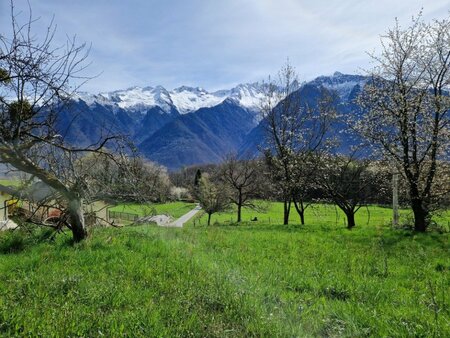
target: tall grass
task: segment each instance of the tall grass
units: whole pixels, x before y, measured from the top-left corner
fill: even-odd
[[[20,236],[17,232],[0,233],[0,300],[0,334],[7,336],[128,336],[132,337],[171,336],[336,336],[421,336],[450,337],[449,313],[450,262],[448,235],[436,233],[417,234],[403,230],[393,230],[380,224],[372,225],[363,224],[349,232],[338,222],[300,227],[250,223],[246,226],[194,227],[181,229],[140,226],[118,229],[96,229],[90,239],[77,245],[71,244],[70,235],[61,235],[52,240],[44,236],[23,234],[23,242],[18,250],[7,250],[17,245],[8,241],[13,236]]]

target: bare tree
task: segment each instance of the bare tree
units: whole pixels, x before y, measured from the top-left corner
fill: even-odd
[[[200,204],[203,209],[208,215],[208,220],[207,224],[210,225],[211,219],[211,215],[217,212],[225,210],[230,204],[227,192],[226,187],[217,183],[213,183],[208,177],[208,175],[203,175],[199,180],[198,192],[197,193],[197,198]]]
[[[107,157],[93,153],[81,159],[76,165],[78,171],[86,173],[87,187],[89,190],[89,200],[92,201],[96,200],[138,202],[146,203],[149,202],[164,202],[169,198],[171,185],[166,168],[158,164],[146,161],[137,156],[113,155]]]
[[[315,178],[317,174],[318,168],[321,164],[321,158],[327,155],[335,144],[336,140],[335,136],[331,134],[331,129],[332,123],[337,119],[336,104],[336,96],[322,88],[318,102],[314,105],[305,107],[309,113],[302,114],[300,128],[297,132],[297,144],[294,153],[293,182],[292,187],[292,199],[296,210],[300,218],[301,224],[305,225],[305,211],[312,203],[312,194],[315,189]]]
[[[257,160],[239,160],[235,154],[229,154],[224,160],[219,170],[220,172],[220,177],[229,188],[230,192],[229,196],[230,202],[236,205],[237,209],[237,222],[241,222],[242,218],[242,207],[257,209],[258,205],[254,203],[254,199],[260,195],[265,186],[261,163]]]
[[[308,102],[301,97],[298,78],[293,67],[288,62],[279,72],[277,81],[269,81],[261,109],[264,115],[268,147],[263,151],[275,185],[279,190],[284,206],[284,224],[288,224],[291,206],[293,201],[304,225],[304,213],[308,204],[304,203],[308,186],[314,181],[310,178],[314,171],[315,158],[328,147],[328,132],[331,124],[336,115],[333,104],[335,97],[325,89],[321,89],[320,98],[315,102]]]
[[[265,91],[264,99],[261,103],[261,110],[263,114],[266,130],[266,138],[268,146],[264,151],[266,162],[272,174],[272,178],[283,202],[283,224],[288,224],[292,200],[292,185],[293,151],[295,143],[295,138],[298,128],[298,115],[300,111],[300,102],[292,96],[299,88],[297,75],[293,67],[288,62],[279,72],[277,81],[269,80],[268,84],[264,87]]]
[[[448,93],[450,82],[450,18],[430,23],[425,23],[419,14],[408,28],[403,28],[397,23],[381,39],[382,48],[380,56],[372,56],[377,66],[371,71],[372,81],[367,84],[359,101],[368,113],[356,126],[360,133],[379,147],[403,176],[408,185],[410,202],[414,215],[414,227],[416,231],[425,232],[430,222],[430,211],[434,196],[434,183],[439,167],[439,159],[448,160],[450,139],[450,98]]]
[[[293,170],[294,183],[292,187],[292,199],[295,209],[299,215],[301,224],[305,225],[305,211],[312,205],[313,199],[312,193],[315,189],[314,180],[317,174],[316,167],[321,162],[316,159],[321,158],[312,152],[309,156],[301,156],[307,154],[302,154],[296,157],[296,163]]]
[[[0,161],[43,182],[54,190],[55,196],[62,204],[75,241],[83,240],[87,235],[83,207],[86,189],[86,173],[78,171],[76,164],[79,159],[89,153],[94,153],[109,159],[111,155],[103,149],[108,146],[111,150],[123,150],[121,138],[111,135],[107,135],[88,147],[79,148],[66,143],[55,127],[60,112],[69,101],[73,91],[72,80],[85,81],[81,74],[85,70],[87,51],[84,44],[77,45],[75,39],[68,40],[64,46],[54,46],[53,40],[55,32],[54,24],[50,23],[46,35],[39,39],[33,33],[33,20],[31,13],[22,25],[14,9],[14,2],[11,0],[11,10],[12,36],[0,36]]]
[[[361,160],[356,158],[356,151],[353,151],[349,156],[339,155],[323,155],[315,177],[316,186],[321,189],[324,196],[330,200],[342,210],[346,216],[347,220],[347,228],[351,229],[356,226],[355,215],[361,208],[371,202],[375,201],[377,197],[381,195],[386,186],[386,182],[385,171],[379,169],[375,162],[368,159]]]

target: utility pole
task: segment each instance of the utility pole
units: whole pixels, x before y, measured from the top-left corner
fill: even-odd
[[[393,210],[393,216],[392,223],[393,227],[397,227],[399,223],[399,216],[398,195],[398,182],[399,176],[398,172],[394,172],[393,174],[392,181],[392,190],[393,194],[392,198]]]

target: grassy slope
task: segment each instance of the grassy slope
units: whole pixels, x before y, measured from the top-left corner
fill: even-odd
[[[409,232],[391,230],[381,226],[361,226],[350,232],[334,225],[322,225],[303,227],[268,225],[205,227],[173,229],[144,226],[119,229],[100,229],[85,243],[73,246],[68,244],[68,237],[61,236],[54,242],[39,241],[39,231],[30,243],[22,241],[17,233],[0,235],[0,288],[0,335],[81,336],[117,336],[126,333],[130,336],[310,336],[450,336],[449,315],[449,283],[450,268],[449,235],[433,233],[415,235]],[[20,252],[4,253],[15,248]]]

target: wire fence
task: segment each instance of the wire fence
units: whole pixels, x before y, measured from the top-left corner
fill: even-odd
[[[307,208],[305,212],[305,224],[312,224],[338,226],[347,226],[347,217],[340,209],[333,205],[327,204],[314,204]],[[355,220],[358,225],[388,225],[392,224],[393,213],[391,208],[387,206],[370,205],[361,207],[355,214]],[[266,213],[249,210],[243,211],[242,218],[242,223],[251,224],[283,224],[283,211],[281,209],[277,211],[272,210]],[[236,212],[228,212],[224,213],[216,213],[211,216],[211,225],[218,224],[236,224],[237,216]],[[410,224],[413,216],[412,211],[408,209],[400,209],[400,224]],[[207,225],[207,214],[201,213],[192,221],[192,225],[197,226]],[[289,224],[300,224],[300,218],[296,210],[292,208],[290,213]],[[448,227],[450,222],[446,216],[436,221],[441,225]]]
[[[111,219],[122,220],[127,221],[134,222],[138,220],[139,216],[138,214],[123,212],[114,211],[108,210],[108,218]]]

